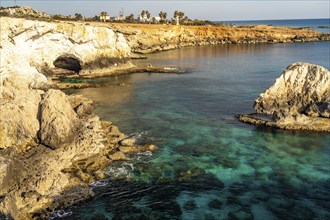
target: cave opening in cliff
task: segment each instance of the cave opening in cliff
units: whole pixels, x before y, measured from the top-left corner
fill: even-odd
[[[53,62],[53,63],[56,68],[60,68],[68,70],[75,71],[77,74],[82,68],[79,59],[71,55],[64,55],[59,57]]]

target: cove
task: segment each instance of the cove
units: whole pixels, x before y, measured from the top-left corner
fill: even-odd
[[[83,89],[67,92],[83,94],[95,101],[97,113],[105,120],[109,120],[117,124],[122,131],[136,136],[140,142],[153,143],[160,147],[153,155],[148,154],[138,155],[128,161],[110,165],[107,169],[110,178],[103,186],[94,188],[97,196],[90,201],[68,210],[74,212],[66,219],[316,219],[329,219],[330,209],[328,199],[330,195],[330,135],[325,133],[281,130],[254,126],[241,123],[233,116],[237,114],[251,112],[253,100],[262,92],[271,85],[285,67],[294,62],[300,61],[318,64],[330,69],[329,42],[316,43],[283,44],[229,45],[188,48],[149,55],[147,60],[135,61],[140,63],[187,68],[191,69],[191,74],[181,75],[140,73],[104,79],[108,83],[108,87]]]

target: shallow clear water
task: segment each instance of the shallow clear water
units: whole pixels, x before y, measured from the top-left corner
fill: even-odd
[[[254,126],[241,123],[233,116],[239,113],[251,113],[254,99],[263,91],[271,85],[285,67],[293,62],[302,61],[319,64],[329,69],[329,42],[314,43],[242,45],[229,45],[188,48],[150,55],[149,59],[135,62],[188,68],[192,73],[183,75],[161,74],[135,74],[105,79],[108,83],[108,87],[83,89],[75,91],[95,100],[97,113],[105,120],[110,120],[119,126],[122,131],[128,134],[137,132],[141,143],[152,143],[159,146],[159,150],[151,155],[145,154],[136,156],[134,161],[113,164],[106,170],[111,177],[108,182],[94,185],[93,189],[97,195],[94,199],[80,206],[72,207],[73,214],[67,219],[261,219],[330,219],[330,135],[325,133],[289,131]]]

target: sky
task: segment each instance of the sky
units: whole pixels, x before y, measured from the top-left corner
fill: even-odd
[[[248,0],[219,0],[203,1],[197,0],[193,1],[185,0],[181,1],[169,0],[120,0],[122,1],[106,0],[101,1],[95,0],[65,0],[61,1],[51,0],[16,0],[16,4],[21,6],[25,5],[30,6],[36,10],[52,14],[74,15],[76,13],[81,13],[83,16],[90,17],[97,15],[102,11],[106,11],[112,16],[117,16],[122,8],[126,16],[132,13],[136,16],[143,10],[148,10],[154,16],[158,16],[159,11],[166,11],[168,15],[167,18],[172,17],[174,10],[183,11],[189,18],[216,21],[254,20],[294,19],[330,18],[330,0],[256,0],[252,1]],[[15,5],[15,0],[1,0],[1,6],[4,7]]]

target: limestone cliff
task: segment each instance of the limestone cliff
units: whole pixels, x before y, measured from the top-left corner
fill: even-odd
[[[1,17],[0,21],[1,25],[0,51],[1,55],[0,66],[0,73],[3,78],[13,73],[27,76],[31,78],[45,79],[44,75],[53,75],[53,67],[65,68],[83,75],[91,75],[109,71],[121,67],[128,68],[133,67],[128,58],[135,56],[133,53],[149,53],[190,46],[232,43],[251,43],[296,42],[330,40],[330,34],[319,33],[309,29],[303,29],[283,27],[274,27],[262,25],[249,27],[207,26],[187,26],[132,24],[121,24],[96,22],[46,21],[31,20],[22,18]]]
[[[115,32],[108,27],[85,25],[87,24],[76,22],[50,22],[30,20],[19,18],[1,17],[1,33],[0,44],[1,50],[0,73],[3,78],[13,73],[33,77],[43,78],[38,73],[47,75],[57,62],[59,66],[68,64],[73,68],[70,70],[79,71],[81,68],[81,74],[88,74],[91,70],[96,71],[100,69],[118,65],[118,61],[123,58],[130,57],[131,53],[130,47],[127,43],[123,34]]]
[[[294,63],[287,67],[281,75],[269,89],[262,93],[260,95],[255,101],[254,108],[258,114],[244,115],[240,115],[239,117],[241,121],[257,124],[261,124],[271,126],[287,129],[298,129],[324,131],[330,132],[330,71],[321,66],[305,63]]]
[[[94,114],[92,101],[80,96],[67,96],[62,92],[54,89],[52,83],[47,80],[47,76],[53,74],[53,67],[65,68],[83,75],[111,69],[120,66],[131,66],[128,58],[132,56],[132,52],[146,53],[178,48],[184,46],[223,43],[242,43],[304,41],[323,40],[329,37],[310,30],[263,28],[201,27],[190,27],[151,25],[136,25],[71,22],[50,22],[17,18],[1,17],[0,48],[0,199],[0,218],[2,213],[17,219],[44,219],[55,209],[66,207],[94,195],[88,184],[105,176],[99,171],[111,161],[125,159],[125,154],[142,150],[155,150],[153,145],[137,146],[109,122],[103,122]],[[302,65],[301,70],[293,70],[282,78],[288,93],[295,92],[290,100],[285,100],[286,94],[281,95],[283,102],[275,103],[264,99],[257,101],[265,106],[275,106],[279,103],[283,104],[290,101],[290,106],[300,102],[297,108],[287,108],[300,114],[287,117],[286,111],[275,114],[271,122],[280,127],[286,123],[285,128],[291,126],[290,122],[307,117],[309,121],[316,121],[312,126],[329,130],[328,106],[329,98],[329,72],[319,67],[306,67]],[[272,112],[271,108],[263,109],[261,105],[256,105],[259,112]],[[301,92],[293,90],[297,83],[303,84]],[[316,68],[315,75],[307,75]],[[286,79],[293,79],[291,85]],[[322,86],[317,80],[323,80]],[[312,84],[306,81],[312,79]],[[316,86],[315,90],[310,86]],[[322,122],[324,126],[318,126]]]
[[[230,44],[247,43],[276,43],[299,42],[326,40],[330,40],[330,34],[318,33],[311,29],[301,29],[297,28],[269,26],[265,25],[235,27],[227,26],[186,26],[164,25],[127,24],[111,24],[112,29],[124,34],[133,52],[140,53],[148,53],[173,49],[182,47],[191,46],[223,44],[232,43]]]

